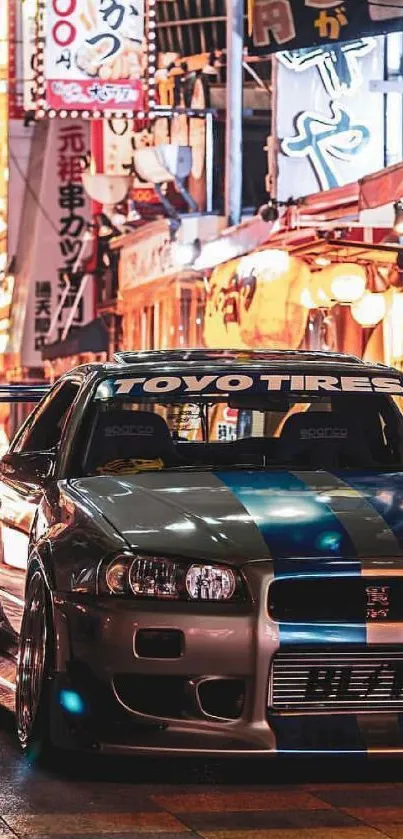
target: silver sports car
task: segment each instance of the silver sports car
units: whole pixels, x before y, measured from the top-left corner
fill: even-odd
[[[403,421],[399,406],[403,393],[402,374],[383,365],[366,364],[351,356],[301,352],[192,351],[119,354],[112,364],[82,366],[63,376],[43,397],[18,432],[0,464],[1,563],[0,568],[0,699],[15,710],[19,740],[29,755],[57,748],[123,753],[271,755],[278,753],[403,752]]]

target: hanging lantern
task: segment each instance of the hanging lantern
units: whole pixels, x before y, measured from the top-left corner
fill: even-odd
[[[386,311],[386,306],[385,295],[382,293],[374,293],[366,291],[359,301],[355,303],[351,306],[351,313],[356,322],[365,328],[372,327],[379,323],[384,318]]]
[[[316,308],[315,300],[312,296],[310,289],[310,285],[308,285],[302,289],[300,296],[300,303],[303,308],[310,310]]]
[[[367,282],[367,275],[364,267],[360,265],[343,263],[333,265],[321,273],[327,273],[330,278],[332,299],[343,304],[351,304],[357,302],[363,296]]]
[[[266,279],[270,280],[280,272],[285,272],[289,269],[290,263],[290,257],[288,252],[283,250],[267,248],[267,249],[249,254],[239,260],[238,276],[242,277],[249,276],[257,271],[264,281]]]
[[[316,272],[312,276],[312,280],[309,287],[309,291],[313,304],[313,308],[330,308],[335,302],[332,298],[331,283],[330,279],[325,270]]]

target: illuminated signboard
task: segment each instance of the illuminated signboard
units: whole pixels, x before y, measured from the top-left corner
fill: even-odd
[[[106,111],[133,113],[143,110],[143,83],[145,72],[144,25],[144,0],[51,0],[46,1],[43,18],[39,17],[36,72],[36,91],[38,98],[39,116],[44,116],[47,110],[64,111],[80,111],[84,115],[101,115]]]
[[[24,206],[21,224],[26,233],[20,259],[15,276],[14,299],[11,311],[11,326],[7,352],[19,358],[23,367],[42,367],[42,351],[45,345],[62,339],[67,325],[77,328],[89,322],[93,316],[93,291],[91,283],[87,284],[78,306],[75,305],[80,282],[83,275],[80,269],[84,234],[91,217],[91,206],[83,187],[80,160],[88,151],[90,127],[88,121],[64,119],[49,121],[49,126],[38,125],[43,139],[40,171],[41,176],[37,191],[33,196],[28,195]]]
[[[278,54],[278,93],[276,127],[279,144],[277,194],[281,201],[295,195],[295,184],[298,184],[298,196],[310,194],[350,183],[382,167],[384,159],[383,95],[369,92],[369,79],[383,79],[384,37],[374,38],[360,38],[351,42],[285,52]]]
[[[351,40],[358,37],[367,37],[394,31],[403,31],[403,0],[325,0],[270,0],[251,0],[251,19],[253,32],[249,45],[253,52],[270,53],[288,49],[293,50],[297,48]]]

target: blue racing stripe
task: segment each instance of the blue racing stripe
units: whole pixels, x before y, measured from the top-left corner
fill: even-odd
[[[283,471],[263,472],[239,471],[218,473],[218,477],[236,495],[259,529],[271,553],[275,577],[322,576],[342,575],[361,576],[361,564],[350,536],[323,496],[293,474]],[[300,715],[285,717],[274,714],[269,715],[269,722],[276,736],[277,749],[281,752],[346,751],[365,753],[366,749],[356,715],[352,713],[339,715],[313,716]],[[366,644],[366,625],[302,624],[284,622],[279,624],[280,647],[300,645],[311,646],[335,644]]]
[[[320,494],[290,472],[279,470],[268,472],[239,471],[217,473],[220,480],[233,491],[237,498],[243,505],[259,528],[276,562],[276,568],[280,570],[277,560],[290,557],[295,558],[356,557],[356,551],[349,535],[333,511]],[[360,573],[360,564],[357,559],[356,573]]]
[[[334,474],[354,489],[359,491],[383,519],[394,534],[399,543],[403,548],[403,472],[391,473],[378,472],[374,473],[364,470],[348,471],[343,472],[339,471]]]
[[[331,715],[293,716],[270,716],[270,724],[275,732],[278,752],[305,753],[338,753],[353,752],[366,755],[366,745],[357,721],[356,715],[352,714]]]
[[[273,558],[274,574],[276,578],[285,576],[320,575],[330,576],[344,574],[351,576],[361,576],[361,565],[350,537],[343,525],[319,492],[311,488],[299,478],[287,471],[256,472],[239,470],[217,474],[221,481],[228,486],[245,508],[260,530]],[[280,644],[355,643],[366,644],[366,624],[351,625],[344,627],[337,627],[331,624],[317,624],[313,626],[302,624],[279,623]]]

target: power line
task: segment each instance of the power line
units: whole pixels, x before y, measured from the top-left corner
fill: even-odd
[[[34,200],[43,216],[47,221],[58,237],[60,232],[54,223],[52,218],[42,204],[33,188],[30,183],[29,179],[22,170],[17,159],[10,149],[9,152],[9,156],[13,163],[16,169],[23,181],[27,189],[31,196]]]

